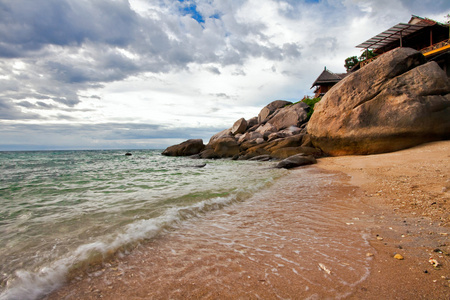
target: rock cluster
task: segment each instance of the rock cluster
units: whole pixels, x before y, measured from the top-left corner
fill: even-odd
[[[278,167],[289,168],[300,165],[315,163],[315,158],[325,155],[369,154],[395,151],[430,141],[450,138],[450,82],[445,73],[435,62],[428,62],[420,52],[409,48],[397,48],[381,56],[373,62],[346,77],[333,87],[314,108],[314,113],[308,123],[309,106],[303,102],[292,103],[284,100],[273,101],[262,109],[257,117],[246,120],[242,118],[236,121],[233,126],[214,135],[206,146],[202,140],[191,140],[165,149],[163,155],[188,156],[208,159],[225,158],[258,160],[289,159],[279,163]]]
[[[308,118],[307,114],[310,109],[308,105],[302,102],[294,103],[282,100],[276,100],[264,107],[257,117],[247,120],[243,118],[236,121],[233,126],[212,136],[208,144],[204,146],[202,140],[189,140],[178,145],[171,146],[164,151],[162,155],[177,156],[188,156],[207,159],[230,158],[244,160],[260,160],[283,159],[294,156],[289,162],[280,163],[279,167],[289,168],[300,165],[315,163],[315,157],[321,156],[321,151],[312,147],[311,140],[305,129]]]
[[[377,60],[349,75],[333,87],[314,108],[314,112],[308,124],[307,131],[311,136],[313,145],[330,155],[371,154],[395,151],[417,145],[426,142],[450,138],[450,83],[444,71],[434,62],[427,62],[424,56],[419,52],[410,48],[398,48],[380,56]]]

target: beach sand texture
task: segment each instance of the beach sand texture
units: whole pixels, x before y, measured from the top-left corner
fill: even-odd
[[[450,163],[450,141],[442,141],[392,153],[367,156],[353,156],[321,158],[318,165],[297,169],[279,180],[270,188],[254,195],[251,199],[182,223],[178,228],[140,246],[128,255],[107,262],[73,278],[68,284],[45,299],[307,299],[448,299],[450,295],[449,237]],[[436,268],[430,262],[430,256],[440,264]],[[399,253],[404,259],[393,258]]]

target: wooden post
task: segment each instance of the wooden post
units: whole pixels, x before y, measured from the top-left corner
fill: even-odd
[[[400,47],[402,48],[403,47],[402,38],[402,31],[400,31]]]
[[[433,44],[433,37],[432,30],[430,27],[430,46],[434,45]]]

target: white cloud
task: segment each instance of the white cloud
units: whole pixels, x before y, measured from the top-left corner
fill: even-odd
[[[187,1],[157,0],[150,1],[138,0],[30,0],[14,1],[0,0],[0,123],[4,129],[0,135],[3,144],[20,148],[20,140],[35,139],[35,143],[25,147],[77,147],[73,142],[54,133],[58,125],[65,129],[65,134],[75,136],[86,147],[102,147],[124,145],[133,139],[135,144],[144,147],[139,141],[153,145],[180,140],[189,136],[207,138],[205,134],[231,126],[239,117],[251,118],[265,105],[275,99],[298,100],[311,93],[310,86],[324,67],[336,72],[344,72],[343,62],[346,57],[360,54],[354,46],[399,22],[407,22],[412,13],[441,20],[450,11],[450,2],[442,0],[407,1],[403,0],[230,0],[191,0]],[[118,133],[101,124],[120,124],[134,130],[138,126],[150,126],[153,133],[140,129],[141,135],[123,140],[126,131]],[[80,133],[83,126],[93,130],[87,130]]]

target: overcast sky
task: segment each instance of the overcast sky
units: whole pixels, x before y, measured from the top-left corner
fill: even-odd
[[[298,101],[306,95],[312,95],[311,85],[325,67],[337,73],[346,71],[343,66],[346,57],[361,54],[356,45],[400,22],[408,22],[412,14],[443,21],[450,10],[450,1],[445,0],[146,0],[0,0],[0,150],[83,149],[110,149],[163,148],[190,138],[203,138],[206,143],[213,134],[230,127],[239,118],[252,118],[269,102],[279,99]]]

